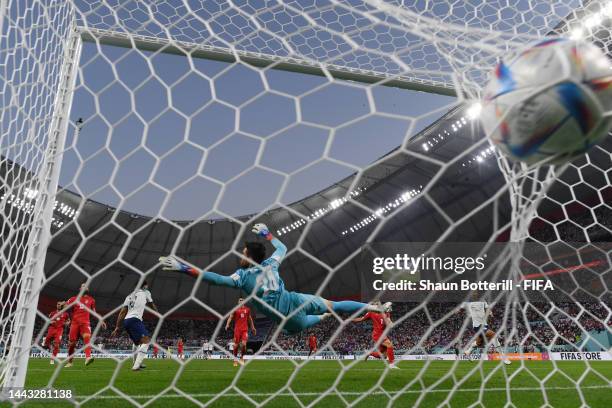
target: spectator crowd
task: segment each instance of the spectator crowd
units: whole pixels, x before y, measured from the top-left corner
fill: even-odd
[[[528,303],[511,305],[500,303],[491,308],[488,325],[499,334],[502,343],[507,346],[518,347],[525,351],[553,349],[557,347],[577,345],[586,332],[612,330],[612,314],[610,305],[603,303]],[[471,323],[461,303],[396,303],[390,317],[394,323],[388,334],[396,349],[413,354],[451,352],[464,349],[474,334]],[[317,337],[320,348],[343,354],[355,353],[372,348],[371,322],[354,323],[349,320],[340,321],[331,316],[318,325],[297,335],[286,335],[267,319],[255,319],[259,335],[250,337],[269,351],[301,352],[308,350],[307,339],[312,333]],[[156,343],[165,348],[174,348],[179,338],[184,340],[186,348],[200,348],[207,341],[214,341],[217,346],[225,348],[231,340],[232,330],[225,331],[225,323],[212,319],[179,319],[167,318],[161,321],[146,319],[146,324]],[[99,330],[94,337],[94,343],[100,348],[118,350],[130,350],[133,345],[125,333],[115,337],[110,337],[110,330]],[[39,319],[35,333],[44,335],[44,322]]]

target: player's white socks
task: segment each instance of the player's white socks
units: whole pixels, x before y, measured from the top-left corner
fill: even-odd
[[[150,344],[146,343],[144,344],[138,345],[136,358],[134,364],[132,368],[134,370],[138,370],[140,367],[142,362],[147,355],[149,345]]]
[[[497,337],[495,337],[492,342],[494,346],[496,351],[502,356],[502,361],[507,364],[511,363],[510,362],[508,358],[505,354]]]
[[[477,344],[476,340],[474,340],[468,347],[465,351],[465,355],[470,355],[473,349],[474,348],[475,348]]]

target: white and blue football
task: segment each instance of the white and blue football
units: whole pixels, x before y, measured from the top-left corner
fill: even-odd
[[[612,64],[606,55],[596,46],[587,42],[554,38],[532,45],[507,61],[500,62],[492,73],[490,82],[484,90],[481,120],[485,131],[495,145],[513,161],[521,161],[530,165],[535,163],[556,164],[570,161],[582,154],[606,136],[612,124]]]

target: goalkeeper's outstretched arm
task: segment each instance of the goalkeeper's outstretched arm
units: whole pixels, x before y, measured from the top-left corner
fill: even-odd
[[[270,258],[276,260],[280,264],[284,258],[287,252],[287,248],[279,239],[274,237],[265,224],[259,223],[253,226],[252,232],[264,238],[270,242],[274,246],[275,250]]]
[[[168,257],[160,257],[159,261],[162,265],[164,270],[175,271],[186,274],[195,278],[199,278],[213,285],[230,287],[235,288],[237,287],[237,281],[230,276],[225,276],[209,271],[201,271],[195,268],[185,264],[170,256]]]
[[[160,257],[159,261],[162,265],[164,270],[176,271],[186,274],[195,278],[199,278],[213,285],[230,287],[235,288],[239,288],[240,275],[239,271],[229,276],[220,275],[216,273],[208,271],[201,271],[195,268],[181,262],[172,256]],[[255,224],[252,229],[252,232],[267,239],[275,247],[275,251],[270,258],[273,259],[280,264],[284,258],[287,252],[287,247],[270,233],[268,227],[264,224]],[[260,263],[263,259],[255,261]]]

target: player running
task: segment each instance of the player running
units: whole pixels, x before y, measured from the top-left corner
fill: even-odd
[[[311,334],[308,339],[309,352],[308,357],[310,357],[312,353],[316,353],[317,351],[317,337],[313,334]]]
[[[209,341],[207,340],[205,340],[202,346],[202,354],[204,359],[209,359],[208,348],[209,350]]]
[[[62,305],[72,309],[72,316],[69,334],[68,363],[64,366],[68,368],[72,366],[75,348],[79,337],[81,337],[85,346],[84,350],[86,358],[85,365],[87,366],[93,363],[94,359],[91,355],[91,349],[90,342],[91,336],[90,311],[96,312],[95,304],[95,300],[89,293],[89,289],[86,283],[83,283],[80,288],[80,294],[72,297],[65,302],[62,302]],[[100,326],[106,330],[106,324],[103,320]]]
[[[177,350],[178,354],[177,355],[179,359],[184,359],[184,344],[183,339],[179,337],[177,343]]]
[[[257,242],[247,242],[242,252],[243,256],[240,260],[241,268],[237,270],[230,276],[225,276],[209,271],[201,271],[187,265],[170,256],[158,258],[164,270],[178,271],[203,280],[213,285],[223,286],[240,289],[248,295],[252,294],[263,301],[256,303],[256,307],[265,315],[277,323],[284,320],[282,316],[293,315],[284,322],[284,332],[291,334],[295,334],[315,325],[330,315],[330,311],[338,313],[355,313],[363,310],[381,312],[390,307],[390,303],[380,306],[371,305],[354,301],[330,301],[317,296],[295,292],[287,291],[279,274],[279,267],[287,252],[286,246],[271,234],[265,224],[254,224],[252,232],[266,239],[274,246],[275,250],[271,257],[266,259],[266,250],[264,244]],[[299,312],[292,313],[299,308]]]
[[[209,342],[207,351],[207,355],[209,359],[212,358],[213,352],[213,346],[212,342]]]
[[[143,322],[144,307],[148,307],[158,313],[158,310],[154,303],[146,281],[144,281],[141,287],[135,290],[126,297],[117,319],[116,324],[111,336],[117,336],[121,330],[121,325],[126,330],[136,349],[132,371],[138,371],[145,367],[141,362],[146,358],[150,341],[150,336]]]
[[[241,356],[240,360],[240,364],[244,365],[244,357],[246,353],[248,337],[248,327],[249,325],[254,336],[256,335],[256,329],[251,314],[250,308],[244,305],[244,299],[240,298],[238,301],[238,308],[230,315],[226,324],[225,329],[228,330],[233,319],[234,322],[234,332],[233,341],[235,345],[233,350],[234,358],[234,366],[238,366],[238,353],[240,352]]]
[[[484,301],[473,301],[464,303],[464,308],[466,309],[472,321],[472,326],[475,333],[475,339],[468,347],[465,351],[466,356],[470,355],[474,347],[482,347],[491,343],[497,352],[501,354],[503,363],[507,365],[511,364],[510,360],[501,352],[501,346],[495,332],[489,329],[487,322],[487,317],[489,309],[490,309],[488,303]],[[478,295],[474,295],[475,298]]]
[[[50,324],[43,344],[43,348],[50,349],[51,345],[51,342],[53,342],[52,358],[50,360],[50,364],[53,365],[57,356],[62,339],[65,326],[70,323],[69,314],[65,311],[62,310],[64,302],[59,301],[56,305],[56,310],[49,313]]]
[[[394,369],[400,369],[395,365],[394,350],[393,345],[389,338],[385,335],[383,338],[383,333],[387,327],[391,327],[392,323],[389,312],[382,313],[372,312],[368,312],[361,317],[354,319],[353,322],[361,322],[368,319],[372,321],[372,338],[375,344],[379,344],[379,351],[372,352],[366,356],[366,361],[370,356],[375,358],[384,360],[385,354],[389,363],[389,368]]]

